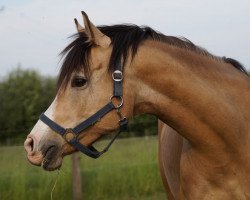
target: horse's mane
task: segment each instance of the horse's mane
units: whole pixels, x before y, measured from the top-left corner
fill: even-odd
[[[128,53],[131,51],[132,58],[135,56],[138,48],[141,43],[146,40],[149,39],[166,43],[180,48],[184,48],[206,56],[232,64],[236,68],[241,71],[247,74],[246,69],[237,61],[233,59],[224,57],[222,58],[215,56],[211,54],[206,50],[194,44],[186,38],[180,38],[172,36],[166,36],[156,31],[149,27],[140,27],[135,25],[127,24],[121,24],[123,25],[103,26],[97,27],[106,35],[110,37],[112,42],[113,48],[109,63],[108,70],[113,71],[115,67],[122,58],[124,63],[126,63],[128,57]],[[75,39],[60,53],[64,58],[60,72],[58,80],[58,89],[62,84],[66,85],[74,71],[83,70],[86,76],[90,75],[89,74],[89,58],[90,50],[93,45],[88,39],[88,38],[84,32],[73,35]]]

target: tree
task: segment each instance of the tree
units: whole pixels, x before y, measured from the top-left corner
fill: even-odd
[[[7,138],[25,137],[30,130],[34,125],[38,118],[40,114],[46,110],[50,103],[54,95],[55,87],[55,79],[50,77],[47,78],[43,77],[33,70],[22,70],[21,68],[17,68],[17,69],[11,72],[0,84],[0,140],[3,140]]]

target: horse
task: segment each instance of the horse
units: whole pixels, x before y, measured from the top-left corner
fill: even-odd
[[[84,27],[75,20],[77,32],[73,41],[62,51],[63,61],[58,80],[58,87],[55,99],[46,111],[41,116],[24,143],[28,159],[33,165],[41,166],[46,170],[54,170],[60,168],[64,156],[71,154],[78,150],[93,158],[97,158],[106,152],[121,131],[125,130],[129,119],[133,116],[144,113],[155,115],[159,120],[159,162],[162,179],[166,190],[168,199],[189,199],[196,200],[217,199],[221,200],[236,199],[250,199],[250,80],[244,67],[237,61],[231,58],[214,56],[206,50],[194,44],[189,40],[172,36],[167,36],[148,27],[141,27],[130,24],[123,24],[108,26],[95,26],[89,19],[86,13],[82,12],[84,23]],[[99,152],[92,145],[100,138],[116,130],[120,130],[104,150]]]

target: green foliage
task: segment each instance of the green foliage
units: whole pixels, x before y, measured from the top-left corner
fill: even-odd
[[[96,160],[89,158],[81,154],[81,169],[83,186],[83,199],[88,200],[148,200],[161,200],[166,199],[159,173],[157,155],[157,137],[142,137],[138,138],[133,138],[117,140],[108,152],[100,158]],[[50,193],[57,177],[57,172],[46,172],[39,168],[28,163],[23,147],[0,147],[0,199],[17,200],[24,200],[35,199],[39,200],[50,199]],[[71,160],[69,155],[64,160],[53,195],[53,199],[67,200],[72,199],[71,172]]]
[[[28,133],[37,120],[40,113],[46,110],[52,99],[54,95],[55,87],[55,82],[54,78],[45,78],[39,75],[36,71],[28,70],[22,70],[18,68],[11,72],[0,84],[0,111],[0,140],[7,139],[5,138],[24,137]]]
[[[129,132],[124,136],[128,136],[131,137],[136,136],[138,137],[143,136],[156,135],[157,133],[157,118],[154,116],[145,114],[143,115],[136,116],[130,120],[129,127]]]

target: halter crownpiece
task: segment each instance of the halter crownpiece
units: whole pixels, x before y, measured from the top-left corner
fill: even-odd
[[[94,114],[84,121],[79,124],[73,128],[64,128],[49,118],[43,113],[39,118],[43,122],[48,126],[54,131],[62,136],[69,144],[73,146],[78,150],[90,157],[95,158],[100,157],[103,153],[107,152],[110,147],[115,140],[121,132],[126,131],[127,129],[128,120],[121,113],[121,109],[123,105],[122,88],[122,81],[123,79],[121,63],[120,61],[115,70],[112,74],[112,77],[114,85],[113,94],[110,98],[109,102]],[[107,146],[101,151],[96,150],[93,146],[87,147],[80,143],[78,139],[79,135],[85,130],[92,126],[112,110],[117,110],[117,114],[119,118],[119,130],[111,140]],[[115,98],[118,102],[118,104],[113,103]]]

